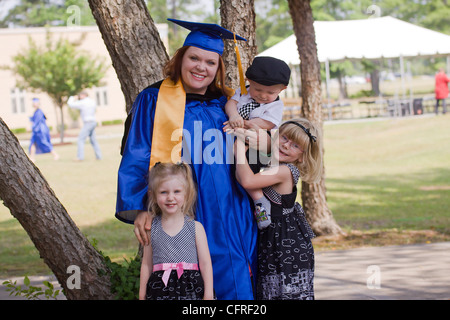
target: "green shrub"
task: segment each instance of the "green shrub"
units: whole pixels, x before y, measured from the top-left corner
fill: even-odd
[[[104,256],[106,266],[110,269],[111,292],[115,294],[115,298],[119,300],[137,300],[139,297],[140,275],[141,259],[139,255],[138,255],[133,259],[128,260],[124,258],[124,263],[120,264],[115,262],[112,262],[108,256]],[[104,275],[107,273],[103,270],[99,270],[99,275]]]

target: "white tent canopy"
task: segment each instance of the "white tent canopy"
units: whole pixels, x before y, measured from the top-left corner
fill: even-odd
[[[367,59],[390,58],[417,56],[450,55],[450,36],[402,21],[387,15],[386,17],[372,18],[360,20],[330,21],[314,21],[319,62],[340,61],[348,59]],[[291,36],[259,54],[259,56],[271,56],[281,59],[290,64],[295,65],[300,64],[295,35]]]

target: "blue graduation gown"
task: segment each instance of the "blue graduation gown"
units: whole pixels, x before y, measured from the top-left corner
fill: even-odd
[[[254,298],[249,268],[254,272],[256,271],[257,229],[253,218],[251,205],[247,194],[235,179],[233,165],[233,139],[222,131],[223,123],[227,118],[223,109],[226,102],[226,97],[203,96],[187,94],[185,111],[182,156],[183,161],[191,164],[195,181],[198,187],[198,198],[196,210],[196,219],[203,224],[206,232],[213,265],[214,281],[214,289],[218,299],[226,299],[249,300]],[[118,174],[118,192],[116,210],[116,217],[124,222],[133,223],[137,210],[147,210],[147,183],[151,149],[154,118],[159,87],[155,85],[142,91],[135,100],[132,110],[132,119],[123,151],[123,155]]]
[[[32,134],[29,148],[29,152],[33,143],[36,147],[36,154],[48,153],[52,151],[53,149],[51,142],[50,132],[48,127],[46,124],[46,118],[42,110],[38,108],[34,113],[30,120],[33,124],[32,125]]]

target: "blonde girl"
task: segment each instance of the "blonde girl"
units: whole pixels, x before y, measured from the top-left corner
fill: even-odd
[[[306,220],[302,206],[296,202],[297,192],[296,186],[300,178],[310,183],[318,181],[321,175],[322,165],[322,137],[319,129],[306,119],[296,119],[282,123],[274,139],[271,165],[261,172],[254,174],[248,164],[245,154],[245,145],[240,132],[236,130],[237,135],[236,144],[236,178],[247,191],[254,200],[258,198],[268,200],[266,206],[270,208],[270,220],[264,228],[260,228],[258,246],[258,260],[257,299],[289,300],[298,299],[314,299],[313,281],[314,277],[314,253],[311,239],[315,236]]]
[[[149,203],[149,211],[153,213],[153,219],[149,233],[150,245],[144,247],[141,269],[139,299],[144,300],[190,300],[213,299],[213,278],[212,265],[205,231],[201,223],[194,221],[194,209],[197,195],[190,166],[184,163],[158,163],[150,170],[148,195]]]

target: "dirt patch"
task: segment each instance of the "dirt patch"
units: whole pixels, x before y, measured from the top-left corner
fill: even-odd
[[[450,190],[450,186],[449,185],[445,185],[443,186],[425,186],[419,187],[419,190],[426,191],[446,190]]]

